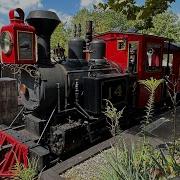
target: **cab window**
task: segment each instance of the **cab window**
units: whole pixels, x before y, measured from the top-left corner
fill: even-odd
[[[172,67],[173,58],[173,54],[169,54],[169,64],[168,61],[168,54],[163,54],[163,57],[162,66],[165,67],[167,66]]]
[[[126,48],[126,40],[124,39],[119,39],[121,40],[117,40],[117,50],[125,50]]]
[[[137,58],[138,44],[138,42],[130,42],[128,46],[129,50],[128,48],[128,68],[129,72],[133,73],[137,72],[137,60],[138,62]]]
[[[159,44],[149,44],[147,45],[146,58],[146,70],[149,71],[156,71],[160,69],[161,57],[161,45]]]

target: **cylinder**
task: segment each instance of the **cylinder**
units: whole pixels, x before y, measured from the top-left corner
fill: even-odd
[[[75,38],[71,40],[70,40],[68,44],[68,58],[71,59],[85,59],[85,55],[83,51],[85,47],[85,40],[81,38]]]

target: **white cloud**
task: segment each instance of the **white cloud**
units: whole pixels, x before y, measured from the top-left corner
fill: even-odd
[[[20,7],[18,8],[22,8],[24,10],[28,8],[39,8],[43,7],[42,2],[41,4],[41,0],[0,0],[0,13],[2,14],[6,14],[8,13],[10,9]]]
[[[55,12],[58,16],[60,20],[64,23],[66,23],[67,26],[70,25],[72,18],[72,16],[68,14],[64,13],[61,12],[54,9],[49,9],[49,11]]]
[[[104,0],[81,0],[80,3],[80,8],[86,8],[91,9],[93,6],[93,4],[98,5],[96,4],[104,2]]]

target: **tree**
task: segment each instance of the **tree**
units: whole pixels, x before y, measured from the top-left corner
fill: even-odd
[[[153,17],[152,21],[153,25],[153,27],[143,31],[143,33],[152,34],[169,38],[175,40],[176,42],[180,42],[180,21],[177,15],[171,12],[165,12],[160,14],[159,14],[154,17]]]
[[[96,10],[92,11],[91,11],[87,9],[82,9],[76,13],[73,18],[70,26],[68,26],[68,27],[63,24],[60,24],[55,30],[51,37],[51,47],[52,49],[56,47],[57,47],[58,42],[66,50],[66,54],[67,54],[68,42],[73,36],[73,27],[76,23],[76,25],[81,24],[81,30],[82,28],[81,36],[85,37],[84,36],[86,31],[86,21],[91,20],[93,21],[94,27],[94,33],[101,33],[109,31],[115,28],[121,29],[122,31],[126,31],[128,27],[127,26],[127,20],[125,16],[121,13],[113,11],[108,11],[104,12]]]
[[[106,11],[97,11],[99,10],[90,11],[86,9],[81,9],[73,18],[72,23],[77,25],[80,24],[81,24],[82,28],[82,35],[84,35],[86,30],[86,21],[91,20],[93,21],[94,27],[94,34],[106,32],[115,29],[113,28],[117,28],[121,30],[122,31],[126,31],[128,27],[127,26],[127,20],[125,16],[122,13],[113,11],[112,10]]]
[[[137,5],[136,1],[134,0],[108,0],[107,3],[99,3],[99,6],[98,4],[97,8],[101,8],[105,10],[110,9],[114,10],[118,12],[122,12],[126,16],[128,20],[133,20],[140,21],[140,23],[138,22],[137,24],[143,24],[138,28],[145,29],[143,28],[147,29],[151,27],[152,27],[152,21],[153,17],[157,15],[166,11],[172,2],[175,2],[175,0],[145,0],[145,1],[144,5]]]
[[[51,48],[55,48],[59,42],[61,46],[66,49],[66,55],[67,53],[68,42],[73,36],[73,25],[76,24],[76,25],[81,24],[81,30],[82,28],[81,36],[84,37],[86,30],[86,21],[88,20],[92,20],[94,25],[94,34],[103,33],[108,31],[115,30],[123,32],[128,32],[126,31],[130,28],[136,28],[140,32],[148,34],[152,34],[160,36],[169,37],[167,38],[173,39],[178,42],[179,41],[180,43],[180,21],[177,16],[171,12],[165,12],[157,15],[153,17],[151,23],[152,23],[151,27],[147,28],[145,25],[145,21],[142,19],[128,19],[126,15],[125,16],[122,12],[111,10],[111,9],[104,11],[101,10],[96,8],[92,12],[87,9],[82,9],[75,14],[72,20],[71,25],[72,26],[65,26],[64,24],[60,24],[56,29],[53,34],[51,38]]]
[[[91,12],[87,9],[84,8],[82,9],[75,14],[72,20],[72,26],[76,24],[77,25],[81,24],[81,28],[82,32],[81,35],[84,35],[86,30],[86,22],[87,20],[91,20]]]
[[[68,42],[71,37],[71,30],[69,28],[65,28],[64,24],[61,24],[57,26],[57,27],[53,33],[51,37],[51,49],[55,48],[56,46],[57,48],[58,43],[66,50],[65,53],[66,54],[67,54],[67,50]]]

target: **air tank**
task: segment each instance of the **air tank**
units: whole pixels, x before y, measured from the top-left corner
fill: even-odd
[[[68,44],[68,58],[71,59],[85,59],[85,55],[83,51],[85,47],[85,40],[81,38],[77,37],[76,37],[72,39],[71,39]]]
[[[106,47],[105,41],[101,39],[94,39],[90,44],[90,61],[94,61],[99,64],[105,63],[106,62],[104,58],[105,57]]]

